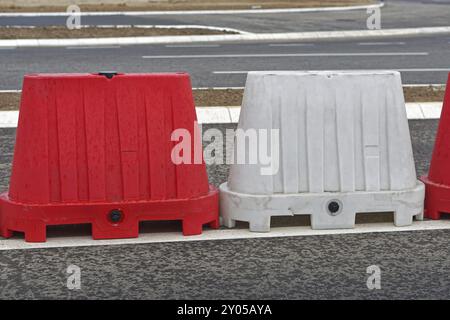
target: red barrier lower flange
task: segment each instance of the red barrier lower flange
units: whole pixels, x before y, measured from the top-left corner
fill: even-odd
[[[427,176],[423,176],[419,179],[426,185],[425,206],[425,217],[430,219],[437,220],[441,219],[441,214],[445,214],[450,213],[450,186],[435,183],[429,180]]]
[[[0,236],[7,238],[11,237],[15,231],[24,233],[26,242],[46,242],[46,227],[50,225],[57,225],[80,224],[88,223],[92,224],[92,239],[104,239],[133,238],[138,237],[139,229],[139,222],[153,220],[182,220],[183,235],[197,235],[202,233],[202,228],[205,223],[216,230],[219,226],[218,213],[218,191],[215,187],[211,187],[208,195],[196,198],[186,199],[177,199],[162,201],[143,201],[120,203],[65,204],[49,205],[26,205],[11,201],[6,193],[0,194]]]

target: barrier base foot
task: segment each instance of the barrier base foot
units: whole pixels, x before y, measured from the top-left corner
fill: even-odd
[[[0,230],[0,236],[4,238],[11,238],[13,236],[13,232],[7,229],[4,229]]]
[[[31,227],[27,230],[25,230],[25,241],[28,242],[46,242],[46,225],[41,223],[37,223]]]
[[[270,232],[271,217],[269,216],[265,217],[258,217],[258,219],[251,219],[249,222],[249,230],[253,232]]]
[[[399,207],[394,213],[394,222],[395,226],[399,227],[408,226],[412,224],[413,222],[413,215],[409,214],[408,211],[409,211],[407,207]]]
[[[321,193],[307,193],[260,195],[247,194],[239,193],[229,190],[227,183],[221,184],[220,189],[221,222],[227,227],[234,227],[236,221],[249,221],[249,230],[257,232],[270,232],[270,221],[272,216],[311,215],[311,228],[316,229],[339,229],[354,228],[356,213],[369,213],[394,212],[394,224],[398,227],[412,225],[414,216],[419,220],[423,219],[423,203],[425,191],[425,185],[418,180],[414,188],[400,191],[361,191],[342,193],[327,192]]]
[[[219,229],[220,227],[220,223],[219,219],[215,219],[215,220],[209,223],[208,226],[212,229]]]
[[[230,218],[227,218],[221,217],[221,224],[226,227],[229,228],[234,228],[236,225],[236,221]]]

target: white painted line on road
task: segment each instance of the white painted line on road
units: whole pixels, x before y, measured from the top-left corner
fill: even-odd
[[[138,238],[126,239],[102,240],[94,240],[89,236],[67,237],[49,237],[45,243],[28,243],[21,239],[10,239],[0,240],[0,251],[9,250],[34,249],[39,249],[65,247],[97,246],[112,245],[123,245],[174,242],[201,241],[268,238],[289,237],[320,236],[354,234],[383,233],[421,231],[446,230],[450,229],[450,220],[416,221],[410,226],[402,227],[397,227],[390,223],[381,223],[359,224],[353,229],[321,230],[314,230],[307,226],[284,227],[272,228],[270,232],[265,233],[251,232],[247,229],[234,229],[204,230],[201,235],[193,236],[183,236],[181,231],[177,232],[151,233],[147,233],[141,234]]]
[[[446,72],[450,71],[450,67],[448,68],[420,68],[400,69],[390,69],[389,70],[403,72]],[[253,71],[254,70],[242,70],[240,71],[214,71],[211,73],[216,74],[246,74]],[[388,70],[388,69],[378,68],[380,69],[365,69],[366,71],[375,70],[375,71],[380,70]],[[353,69],[348,69],[344,71],[353,71]],[[305,71],[303,70],[296,70],[299,71]],[[341,71],[343,70],[338,70]],[[425,85],[428,86],[430,85]]]
[[[22,90],[8,89],[6,90],[0,90],[0,93],[20,93],[21,91]]]
[[[220,45],[216,44],[206,44],[202,45],[200,44],[198,45],[165,45],[165,47],[170,48],[203,48],[216,47],[220,47]]]
[[[209,10],[161,11],[106,11],[100,12],[85,11],[80,12],[80,16],[109,16],[113,15],[130,16],[155,15],[200,15],[231,14],[237,14],[280,13],[298,13],[321,12],[348,11],[373,9],[383,7],[385,3],[379,2],[381,3],[369,5],[330,7],[306,8],[290,8],[268,9],[252,9],[230,10]],[[0,13],[0,17],[37,17],[66,16],[70,15],[72,13],[60,12],[5,12]]]
[[[240,71],[212,71],[212,74],[247,74],[252,71],[247,70],[247,71],[242,70]]]
[[[200,106],[196,108],[197,117],[199,123],[206,124],[235,123],[239,120],[240,106],[216,106],[212,107],[208,106],[206,107]],[[428,102],[426,103],[406,103],[405,107],[406,109],[408,119],[412,120],[417,119],[439,119],[442,107],[442,102]],[[12,128],[17,127],[19,112],[16,110],[12,111],[0,111],[0,128]]]
[[[87,47],[80,46],[76,46],[74,47],[66,47],[66,49],[71,50],[91,49],[115,49],[122,48],[119,46],[85,46]]]
[[[275,57],[343,57],[366,56],[425,56],[429,54],[428,52],[368,52],[366,53],[303,53],[281,54],[217,54],[185,55],[164,55],[146,56],[142,56],[142,58],[147,59],[181,59],[204,58],[253,58],[262,57],[266,58]]]
[[[293,43],[287,44],[283,43],[285,44],[269,44],[270,47],[313,47],[314,45],[315,44],[305,43]]]
[[[378,46],[395,45],[403,45],[407,44],[404,42],[361,42],[357,44],[361,46]]]

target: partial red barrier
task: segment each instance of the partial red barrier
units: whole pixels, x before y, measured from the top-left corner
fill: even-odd
[[[0,234],[4,237],[10,237],[14,231],[24,232],[26,241],[33,242],[46,242],[46,226],[57,225],[91,223],[93,239],[138,237],[139,222],[149,220],[182,220],[184,235],[201,234],[203,225],[207,223],[214,228],[218,228],[218,191],[209,185],[204,161],[197,164],[174,164],[171,159],[171,151],[176,142],[170,140],[174,129],[186,129],[192,136],[201,134],[196,129],[196,117],[189,75],[184,73],[170,74],[39,74],[26,76],[24,80],[19,120],[9,192],[0,195]]]
[[[445,96],[439,124],[434,148],[428,176],[421,177],[421,180],[426,184],[425,207],[425,217],[433,219],[440,219],[441,213],[450,213],[450,73],[449,76]]]

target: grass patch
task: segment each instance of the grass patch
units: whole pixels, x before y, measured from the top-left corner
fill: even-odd
[[[80,4],[81,11],[164,11],[179,10],[183,11],[188,10],[225,10],[248,9],[298,8],[323,7],[362,5],[376,3],[374,0],[326,0],[322,1],[314,0],[282,0],[278,1],[272,0],[185,0],[177,0],[155,1],[151,2],[140,0],[128,0],[127,3],[110,4],[107,0],[102,0],[92,4]],[[0,5],[0,12],[57,12],[66,11],[67,6],[59,5],[55,5],[54,1],[48,0],[33,1],[33,5]]]
[[[204,35],[227,34],[234,34],[236,33],[224,30],[213,30],[197,28],[185,28],[181,29],[175,28],[146,28],[132,27],[128,28],[106,27],[84,27],[80,29],[69,29],[64,26],[47,26],[45,27],[38,27],[32,28],[26,27],[22,28],[12,27],[0,27],[0,39],[55,39],[78,38],[97,38],[120,37],[162,36]]]

